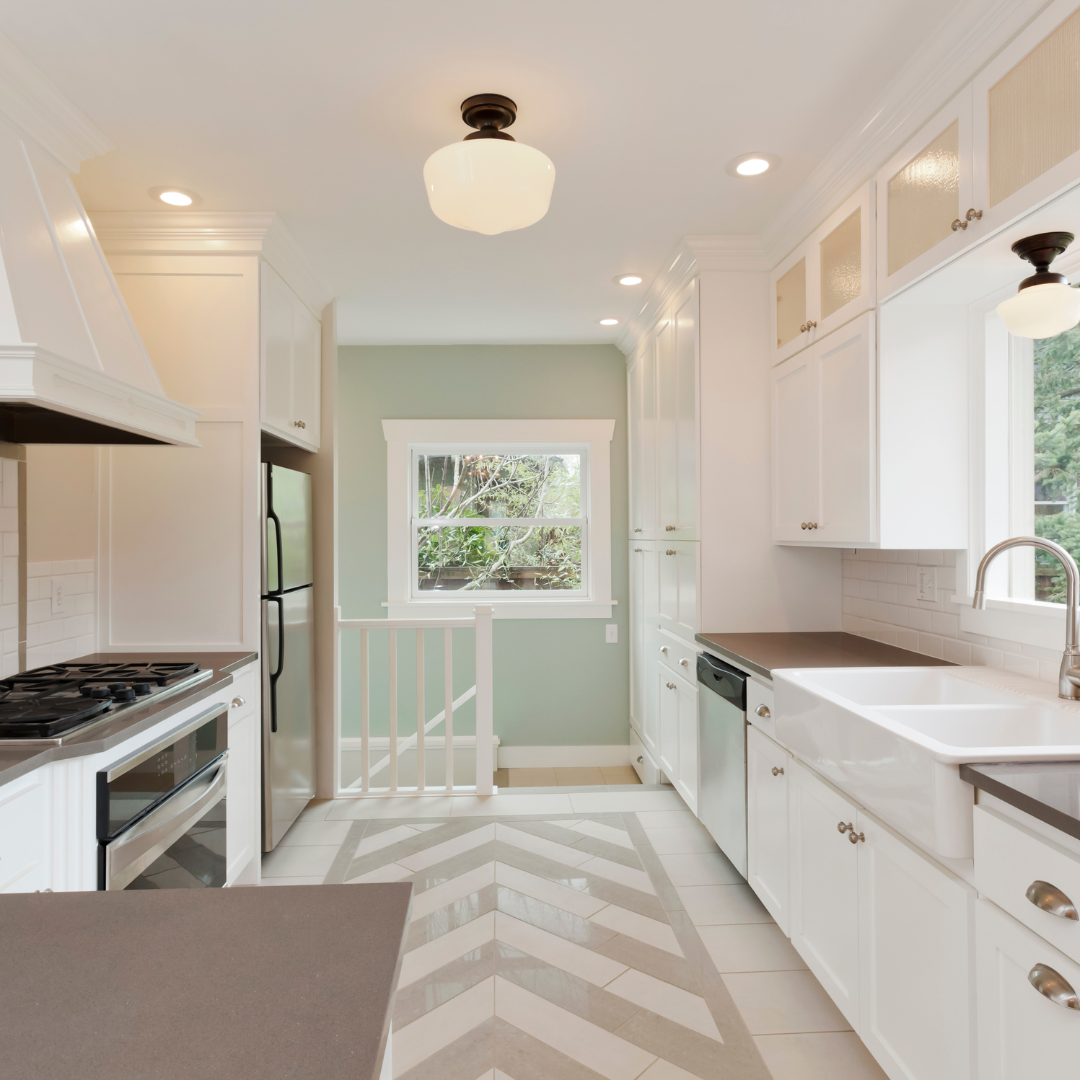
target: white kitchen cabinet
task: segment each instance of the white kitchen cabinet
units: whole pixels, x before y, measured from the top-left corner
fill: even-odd
[[[777,266],[771,274],[773,362],[779,362],[803,350],[871,307],[874,302],[875,207],[873,198],[874,184],[870,181],[843,204],[805,241]]]
[[[773,538],[778,541],[808,541],[825,544],[859,544],[876,540],[876,423],[877,419],[875,325],[874,312],[868,312],[772,370],[773,473]]]
[[[669,782],[675,784],[679,771],[679,722],[677,684],[676,677],[664,666],[657,664],[654,670],[654,677],[659,705],[659,741],[657,761]]]
[[[665,541],[659,548],[658,564],[659,574],[659,602],[657,627],[693,642],[697,627],[698,563],[700,546],[697,542],[685,541]]]
[[[261,357],[261,425],[264,432],[306,449],[317,450],[320,442],[321,325],[318,319],[277,273],[267,263],[261,265],[261,313],[260,317]]]
[[[261,732],[259,704],[258,667],[256,663],[234,673],[229,695],[227,826],[226,876],[228,885],[257,884],[260,880],[261,852]]]
[[[660,697],[660,749],[658,762],[669,782],[673,784],[691,811],[696,813],[698,788],[698,690],[696,682],[674,673],[665,665],[658,665],[658,689]]]
[[[0,892],[30,892],[46,890],[52,888],[51,813],[49,778],[49,767],[45,766],[0,787]]]
[[[747,824],[748,882],[781,929],[789,934],[789,822],[788,787],[792,758],[787,752],[751,724],[747,729]]]
[[[642,741],[655,760],[659,754],[659,704],[657,672],[658,660],[655,644],[659,614],[659,570],[660,548],[656,542],[631,540],[629,557],[630,575],[630,604],[631,722]]]
[[[1050,999],[1037,989],[1032,980],[1049,990],[1052,979],[1066,998],[1070,987],[1074,996],[1080,993],[1080,964],[1076,964],[984,898],[976,904],[976,952],[978,1063],[978,1080],[1029,1080],[1033,1077],[1063,1078],[1076,1075],[1078,1049],[1080,1045],[1080,1011]]]
[[[655,340],[649,335],[629,363],[628,372],[629,459],[631,539],[655,536],[656,518],[656,456],[655,441],[656,417]]]
[[[859,928],[858,845],[849,843],[847,825],[855,826],[858,808],[794,760],[788,777],[790,864],[790,936],[793,945],[852,1026],[859,1031]]]

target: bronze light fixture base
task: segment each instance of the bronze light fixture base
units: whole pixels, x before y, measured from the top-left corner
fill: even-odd
[[[515,123],[517,111],[516,103],[511,99],[501,94],[475,94],[461,103],[462,118],[465,123],[479,130],[465,137],[465,141],[477,139],[492,138],[514,141],[513,137],[501,130]]]
[[[1030,262],[1036,270],[1035,274],[1023,280],[1019,286],[1020,290],[1031,286],[1051,283],[1070,284],[1064,275],[1048,271],[1053,260],[1062,254],[1074,240],[1074,235],[1067,232],[1050,232],[1026,237],[1013,244],[1011,250],[1020,257]]]

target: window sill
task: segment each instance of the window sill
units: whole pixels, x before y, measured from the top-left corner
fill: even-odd
[[[1063,604],[995,598],[987,598],[985,610],[972,609],[972,598],[954,594],[952,601],[960,606],[960,630],[971,633],[1060,651],[1065,639],[1065,608]]]
[[[498,598],[489,594],[477,594],[475,599],[465,604],[446,600],[412,600],[404,602],[385,602],[381,605],[387,609],[387,617],[391,619],[432,618],[472,618],[474,606],[489,605],[494,609],[494,619],[611,619],[615,600],[566,599],[544,599],[530,601]]]

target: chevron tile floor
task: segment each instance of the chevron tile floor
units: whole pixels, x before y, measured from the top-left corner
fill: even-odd
[[[574,793],[497,796],[474,805],[445,798],[344,801],[312,805],[264,864],[264,884],[408,881],[414,885],[412,918],[394,1011],[392,1056],[394,1080],[884,1080],[884,1075],[729,862],[673,792],[639,789],[635,792]],[[587,812],[551,813],[578,804]],[[444,816],[422,817],[425,806]]]

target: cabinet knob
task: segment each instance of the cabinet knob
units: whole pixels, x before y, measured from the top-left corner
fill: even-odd
[[[766,719],[771,718],[771,711],[766,705],[762,704],[755,709],[755,715],[761,718]]]
[[[668,689],[675,690],[677,685],[671,682],[667,682],[666,685]]]
[[[677,526],[671,525],[666,525],[665,527],[665,531],[676,531]]]
[[[807,530],[809,526],[807,522],[802,522],[801,525],[801,529],[805,531],[806,530]]]
[[[843,821],[839,822],[837,827],[840,834],[843,834],[849,830],[853,830],[853,824],[850,823],[846,824]]]
[[[295,420],[292,425],[297,428],[302,428],[300,429],[306,428],[306,422],[299,420]]]
[[[855,833],[852,826],[848,826],[850,830],[848,836],[850,843],[854,845],[860,842],[865,842],[865,836],[863,832]]]
[[[966,230],[968,226],[968,221],[957,218],[951,224],[952,231]]]
[[[816,321],[808,320],[806,325],[808,331],[817,327]]]
[[[232,708],[237,708],[241,707],[246,703],[244,698],[241,696],[237,696],[232,699],[230,706]]]
[[[816,530],[818,527],[818,523],[814,522],[808,522],[806,526],[808,530]]]
[[[643,531],[642,528],[635,528],[633,530],[635,533],[639,533]]]
[[[965,221],[970,222],[974,220],[981,220],[984,211],[973,208],[969,208],[965,215]]]
[[[668,652],[668,647],[664,646],[662,646],[658,649],[661,653],[666,655]]]
[[[1043,963],[1038,963],[1028,972],[1028,981],[1040,993],[1054,1003],[1069,1009],[1080,1011],[1080,1002],[1074,989],[1064,977],[1054,969]]]
[[[665,554],[669,556],[673,556],[678,553],[673,549],[666,549]]]
[[[644,550],[640,548],[637,548],[633,549],[635,553],[640,553]]]
[[[636,760],[639,764],[643,764],[643,756],[639,755]]]
[[[684,667],[688,667],[689,663],[688,659],[684,658],[679,660],[679,665]]]
[[[1080,914],[1070,898],[1058,888],[1042,880],[1035,880],[1026,891],[1026,899],[1039,909],[1058,917],[1075,921],[1080,920]]]
[[[773,777],[785,774],[784,773],[784,768],[774,766],[771,770]]]

